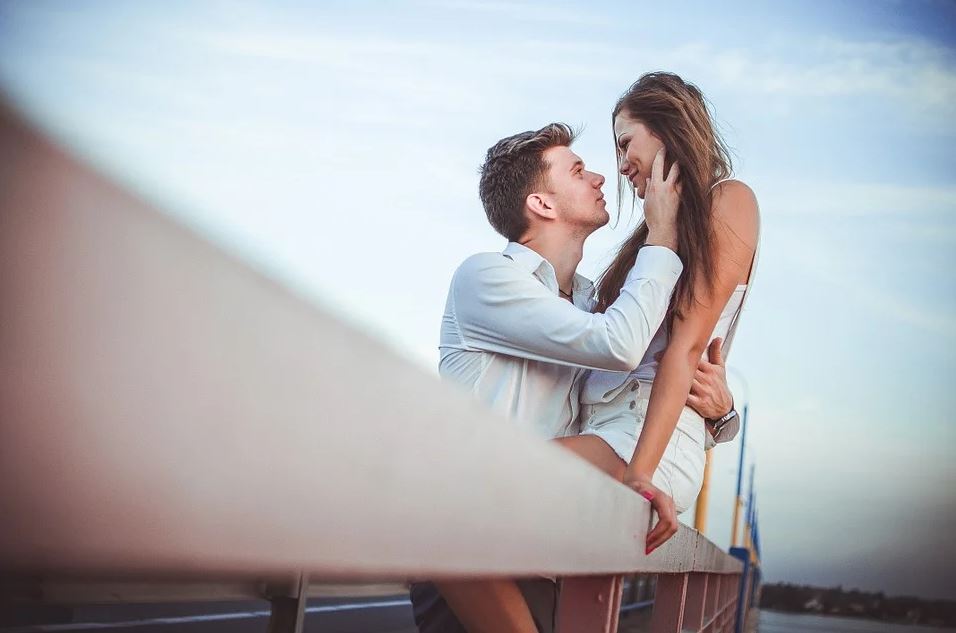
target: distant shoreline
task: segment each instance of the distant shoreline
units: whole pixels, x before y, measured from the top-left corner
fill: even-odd
[[[881,592],[877,593],[863,592],[853,589],[845,591],[842,587],[826,588],[779,583],[763,585],[761,589],[760,609],[780,613],[812,615],[881,622],[891,624],[939,628],[943,627],[956,628],[956,602],[945,600],[927,600],[910,596],[888,597]]]
[[[767,633],[793,633],[816,632],[820,631],[819,620],[834,621],[842,621],[847,624],[847,628],[839,627],[839,630],[826,629],[827,633],[924,633],[956,633],[956,628],[944,626],[898,622],[881,621],[863,617],[800,612],[790,612],[773,609],[759,608],[758,625],[769,625],[773,628]],[[799,623],[815,622],[818,626],[803,628]],[[878,626],[878,629],[866,628],[859,628],[868,624]],[[784,618],[787,620],[768,620],[767,615],[774,619],[779,618]]]

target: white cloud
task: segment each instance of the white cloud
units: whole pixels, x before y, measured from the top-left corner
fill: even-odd
[[[690,69],[693,75],[706,77],[710,86],[722,86],[740,93],[787,98],[798,102],[846,97],[889,99],[914,115],[938,115],[949,132],[956,131],[956,56],[952,49],[914,38],[891,41],[864,41],[807,38],[772,51],[741,47],[728,48],[721,43],[702,41],[679,46],[668,53],[657,51],[677,66]]]
[[[466,0],[427,0],[420,3],[424,7],[448,11],[480,13],[491,15],[501,19],[535,23],[539,24],[543,22],[561,23],[572,26],[590,25],[605,26],[613,24],[613,18],[606,16],[595,10],[583,11],[559,6],[553,3],[514,2]]]
[[[785,260],[803,276],[839,290],[843,312],[851,307],[864,313],[888,317],[899,323],[913,327],[933,336],[956,342],[956,315],[948,305],[940,301],[915,300],[907,294],[912,288],[891,285],[880,271],[881,266],[872,251],[886,252],[888,260],[900,266],[906,265],[907,261],[899,244],[890,244],[884,247],[849,242],[845,239],[824,234],[814,237],[807,234],[791,235],[776,233],[772,239],[764,239],[765,250],[778,260]],[[930,280],[917,276],[910,277],[914,284],[928,284]],[[940,276],[939,283],[945,288],[946,277]]]
[[[787,181],[776,181],[774,189],[759,192],[762,208],[772,209],[774,214],[787,214],[805,217],[817,216],[836,217],[883,217],[894,216],[915,219],[933,216],[948,217],[956,221],[956,185],[935,186],[872,182],[791,180]]]

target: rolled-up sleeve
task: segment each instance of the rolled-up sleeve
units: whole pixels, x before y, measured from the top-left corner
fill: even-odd
[[[449,300],[456,322],[461,347],[562,364],[615,371],[629,371],[638,365],[651,339],[663,321],[672,294],[683,267],[679,258],[668,248],[649,246],[641,249],[634,266],[628,275],[619,297],[603,314],[588,313],[559,298],[529,272],[501,254],[487,253],[473,256],[464,262],[454,274]]]

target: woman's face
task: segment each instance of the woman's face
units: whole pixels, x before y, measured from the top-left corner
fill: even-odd
[[[618,169],[631,183],[637,196],[643,200],[646,192],[646,181],[651,175],[651,170],[654,159],[658,151],[664,144],[649,131],[645,125],[638,120],[630,117],[627,113],[621,112],[614,120],[614,130],[618,152]]]

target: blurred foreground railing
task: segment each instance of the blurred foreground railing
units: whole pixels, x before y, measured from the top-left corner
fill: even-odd
[[[642,546],[650,519],[648,502],[573,456],[478,409],[468,397],[404,362],[394,353],[206,242],[68,156],[3,106],[0,110],[0,512],[0,562],[6,587],[99,586],[205,586],[245,596],[250,589],[273,600],[272,631],[300,628],[308,580],[326,583],[403,582],[410,578],[554,575],[565,577],[559,609],[560,631],[615,631],[624,573],[660,573],[652,630],[732,630],[742,564],[687,527],[649,557]],[[342,236],[316,235],[316,247]]]

